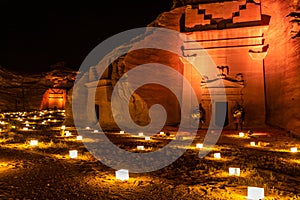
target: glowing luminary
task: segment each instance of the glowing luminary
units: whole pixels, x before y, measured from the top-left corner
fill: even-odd
[[[69,153],[70,158],[77,158],[78,157],[78,153],[77,150],[70,150]]]
[[[84,128],[87,130],[88,130],[92,129],[89,127]]]
[[[256,146],[255,142],[250,142],[250,146]]]
[[[143,132],[141,132],[137,134],[139,135],[137,136],[143,137],[144,136]]]
[[[196,148],[200,148],[199,149],[203,148],[203,144],[201,143],[197,143],[196,146]]]
[[[244,137],[246,135],[242,132],[239,132],[239,137]]]
[[[46,120],[49,121],[50,121],[50,119]]]
[[[38,146],[39,142],[36,140],[30,140],[30,146]]]
[[[147,136],[145,138],[146,142],[147,141],[151,140],[151,138]]]
[[[124,131],[120,131],[120,134],[124,134],[126,132]]]
[[[28,127],[31,125],[27,124],[24,126]]]
[[[94,130],[94,133],[98,133],[99,131],[98,130]]]
[[[232,176],[240,176],[240,168],[229,168],[229,175]]]
[[[129,178],[129,171],[125,169],[122,169],[118,170],[115,172],[116,178],[117,179],[123,181],[130,179]]]
[[[144,150],[144,146],[137,146],[137,150]]]
[[[82,136],[78,136],[77,135],[76,140],[82,140]]]
[[[298,151],[297,147],[294,147],[290,149],[291,152],[296,153]]]
[[[259,200],[264,198],[264,188],[254,187],[248,187],[248,194],[247,199],[254,200]]]
[[[67,131],[65,131],[66,138],[67,137],[68,137],[72,136],[71,132]]]
[[[221,154],[219,153],[214,153],[214,158],[217,159],[221,159]]]
[[[23,131],[28,131],[29,130],[28,127],[23,127]]]
[[[17,127],[15,126],[11,126],[12,129],[15,129]]]
[[[63,124],[61,127],[62,130],[65,130],[66,128],[65,124],[64,126]]]
[[[164,135],[164,134],[163,130],[161,133],[160,131],[160,135]]]

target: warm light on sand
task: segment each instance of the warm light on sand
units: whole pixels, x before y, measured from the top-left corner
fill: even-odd
[[[139,132],[141,133],[137,133],[139,134],[137,135],[141,137],[144,136],[143,132]]]
[[[125,169],[119,169],[121,170],[117,170],[115,173],[117,181],[118,180],[124,181],[129,179],[129,171]]]
[[[247,199],[252,200],[257,200],[264,199],[264,188],[254,187],[248,187],[248,194]]]
[[[23,127],[23,131],[28,131],[28,128],[27,127]]]
[[[256,146],[255,142],[250,142],[250,146]]]
[[[297,147],[292,147],[294,148],[290,148],[290,151],[294,153],[296,153],[298,151]]]
[[[201,143],[197,143],[196,146],[196,148],[200,148],[198,149],[203,148],[203,144]]]
[[[30,146],[38,146],[38,140],[31,140],[30,142]]]
[[[137,146],[137,150],[144,150],[144,146]]]
[[[72,136],[71,132],[67,131],[65,131],[66,138],[67,137],[68,137]]]
[[[244,137],[246,135],[242,132],[239,132],[239,137]]]
[[[82,140],[82,136],[78,136],[77,135],[76,140]]]
[[[221,159],[221,154],[219,153],[214,153],[214,158],[217,159]]]
[[[229,175],[232,176],[240,176],[240,168],[229,168]]]
[[[78,157],[78,153],[77,150],[70,150],[69,153],[70,158],[77,158]]]

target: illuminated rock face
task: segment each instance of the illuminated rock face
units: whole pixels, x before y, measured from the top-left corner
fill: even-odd
[[[12,111],[35,110],[47,108],[52,108],[56,105],[57,108],[63,108],[64,100],[60,101],[60,97],[64,97],[65,100],[66,95],[66,91],[72,87],[77,73],[72,70],[63,68],[54,70],[40,74],[23,75],[10,72],[4,68],[0,67],[0,80],[1,84],[0,91],[1,95],[0,104],[0,110],[5,111]],[[48,92],[48,88],[53,88],[55,87],[63,88],[64,92],[63,96],[59,94],[49,94],[51,93],[55,93],[54,91]],[[54,97],[50,102],[48,97]],[[55,98],[55,95],[59,95],[59,98]],[[57,102],[53,101],[54,99],[58,100]]]
[[[296,131],[299,126],[300,113],[299,102],[299,77],[296,69],[299,65],[299,38],[293,37],[290,19],[286,16],[296,9],[293,5],[295,1],[276,0],[278,1],[264,0],[248,1],[244,0],[219,2],[212,0],[175,0],[173,9],[169,12],[162,13],[158,18],[149,25],[163,27],[187,33],[195,42],[186,41],[182,44],[178,44],[174,41],[174,47],[179,48],[183,47],[183,58],[197,55],[196,45],[201,45],[215,62],[216,68],[215,78],[197,75],[189,65],[183,60],[166,52],[147,50],[132,52],[112,63],[110,74],[93,87],[98,87],[96,101],[99,107],[104,111],[105,116],[100,117],[100,122],[110,128],[113,124],[113,119],[109,111],[110,95],[114,85],[123,73],[141,64],[152,62],[158,62],[172,67],[185,76],[192,83],[199,101],[206,111],[207,127],[212,112],[216,112],[218,101],[212,102],[208,94],[208,89],[213,88],[214,94],[218,95],[218,81],[223,81],[227,98],[226,105],[228,109],[226,128],[234,128],[232,124],[232,108],[235,102],[241,103],[244,107],[246,112],[245,119],[245,128],[255,128],[264,127],[265,122],[272,125]],[[132,112],[133,118],[138,118],[141,124],[149,122],[147,109],[155,103],[163,104],[168,112],[167,124],[174,125],[180,122],[178,103],[165,88],[153,85],[149,85],[142,88],[136,93],[138,101],[132,103],[129,107],[140,108],[139,112]],[[148,94],[155,94],[155,98],[147,98]],[[147,43],[147,36],[143,42]],[[182,87],[179,82],[178,87]]]
[[[184,75],[193,84],[199,100],[206,111],[206,120],[204,127],[209,125],[210,121],[214,125],[220,126],[218,116],[220,106],[228,108],[225,121],[225,128],[234,128],[233,108],[237,102],[243,106],[246,114],[244,128],[259,127],[263,127],[265,123],[265,104],[264,91],[265,87],[263,69],[264,71],[263,60],[267,52],[267,46],[264,42],[264,34],[268,29],[268,21],[269,17],[261,14],[261,3],[240,1],[200,4],[186,7],[185,14],[185,24],[181,28],[182,31],[188,33],[189,38],[184,42],[183,49],[183,55],[188,58],[193,56],[195,60],[199,59],[199,68],[212,68],[205,70],[207,74],[197,74],[187,62],[184,67]],[[205,65],[205,59],[212,59],[216,66],[209,66]],[[209,58],[202,58],[198,57],[203,51],[207,52]],[[216,83],[221,80],[226,90],[222,90],[222,85]],[[226,100],[218,97],[226,94]],[[237,76],[243,77],[238,81]],[[222,71],[216,71],[216,67]],[[200,88],[201,80],[203,83]]]
[[[265,36],[267,43],[271,45],[265,60],[267,93],[267,122],[272,125],[280,127],[300,136],[300,78],[299,74],[300,60],[300,37],[294,37],[294,32],[293,21],[296,17],[288,16],[292,13],[300,12],[300,0],[295,0],[287,1],[279,0],[277,1],[263,1],[262,11],[272,16],[270,23],[269,29]]]
[[[262,13],[271,17],[268,30],[264,33],[265,44],[269,44],[268,54],[266,56],[264,60],[265,71],[266,99],[266,120],[268,124],[288,130],[295,134],[300,135],[300,107],[298,106],[300,103],[300,80],[298,72],[299,72],[300,58],[299,54],[300,50],[299,28],[299,23],[296,23],[300,10],[300,0],[278,0],[274,1],[270,0],[262,0],[254,2],[261,2],[261,11]],[[213,2],[215,0],[174,0],[174,10],[179,9],[186,5],[209,2]],[[225,1],[225,3],[229,3],[231,1]],[[163,25],[167,28],[167,23]],[[156,21],[160,21],[159,17]],[[168,21],[165,18],[164,21]]]
[[[66,94],[66,90],[64,89],[50,88],[52,89],[48,89],[44,94],[42,102],[40,108],[41,110],[48,109],[65,109],[65,105],[67,96]]]

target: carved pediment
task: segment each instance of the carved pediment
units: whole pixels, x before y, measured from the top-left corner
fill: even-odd
[[[223,75],[223,77],[211,80],[202,81],[201,83],[201,87],[206,88],[222,88],[220,87],[229,88],[243,88],[244,86],[244,80],[240,80],[234,79],[226,76],[224,77]]]

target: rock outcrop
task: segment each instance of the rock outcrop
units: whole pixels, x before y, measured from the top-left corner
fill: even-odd
[[[266,102],[266,123],[270,125],[282,128],[295,134],[300,134],[300,79],[298,74],[300,62],[300,41],[298,29],[295,32],[295,22],[299,23],[299,16],[295,14],[299,13],[299,1],[273,0],[262,0],[255,3],[261,2],[262,6],[262,13],[271,16],[268,32],[264,35],[266,44],[269,44],[269,50],[264,62]],[[213,2],[213,0],[174,0],[174,7],[168,12],[163,13],[156,18],[149,26],[163,27],[179,31],[180,29],[181,18],[187,5],[208,2]],[[136,66],[145,62],[142,58],[147,58],[151,55],[150,61],[163,63],[167,65],[171,65],[177,62],[174,58],[161,52],[157,53],[149,51],[142,51],[129,53],[124,58],[123,67],[126,71]],[[155,90],[149,86],[144,90]],[[163,88],[159,93],[164,93]],[[180,65],[176,67],[180,70]],[[139,93],[142,95],[143,91]]]
[[[263,0],[254,2],[262,2],[262,13],[271,16],[268,32],[264,36],[266,39],[265,43],[269,45],[269,50],[264,62],[265,72],[266,100],[267,115],[266,118],[267,119],[266,123],[273,126],[282,128],[295,134],[300,135],[300,78],[299,74],[300,60],[300,38],[295,36],[299,35],[299,23],[300,1],[287,0]],[[173,9],[169,12],[161,14],[151,25],[164,27],[179,30],[178,22],[179,16],[183,14],[186,5],[204,2],[212,2],[212,0],[174,0],[174,4]]]
[[[294,11],[300,12],[299,1],[287,1],[279,0],[275,1],[265,0],[262,5],[263,12],[271,16],[270,26],[268,31],[266,34],[266,41],[270,46],[268,53],[265,60],[265,74],[266,78],[265,82],[266,86],[267,108],[267,123],[268,123],[274,126],[283,128],[296,134],[300,135],[300,79],[299,75],[300,59],[300,37],[293,37],[292,28],[292,17],[286,17],[291,13],[296,12]]]
[[[53,70],[39,74],[25,74],[15,73],[8,70],[0,66],[0,93],[1,97],[0,104],[0,111],[20,111],[39,110],[43,96],[46,90],[50,88],[56,87],[68,89],[72,88],[74,80],[75,80],[77,73],[76,71],[66,68],[53,69]]]

